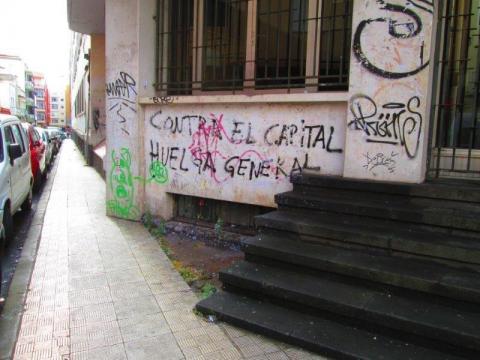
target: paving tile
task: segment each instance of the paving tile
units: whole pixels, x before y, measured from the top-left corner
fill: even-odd
[[[135,317],[157,313],[161,311],[154,297],[152,296],[148,296],[144,297],[128,299],[125,299],[114,301],[114,308],[118,319],[122,319],[131,317]]]
[[[70,358],[72,360],[122,360],[127,359],[125,351],[123,344],[111,346],[106,347],[102,347],[94,349],[87,351],[73,353]]]
[[[160,336],[132,341],[125,343],[125,348],[128,360],[138,360],[165,359],[172,360],[184,358],[183,354],[175,341],[175,339],[172,334],[165,334]]]
[[[82,307],[74,308],[70,309],[70,327],[72,328],[86,325],[90,323],[101,322],[106,322],[115,321],[117,317],[116,316],[115,309],[112,301],[107,303],[88,305]]]
[[[69,289],[73,291],[78,290],[84,290],[97,288],[104,287],[108,287],[107,277],[105,273],[98,273],[84,276],[76,277],[72,277],[69,282]]]
[[[107,287],[102,287],[98,288],[92,289],[73,291],[69,291],[69,303],[72,308],[102,303],[111,302],[112,298],[110,294],[110,289]]]
[[[144,315],[137,317],[133,317],[119,320],[119,324],[124,342],[127,342],[143,338],[154,337],[172,332],[162,313],[155,313],[157,314]]]
[[[127,270],[129,271],[122,270],[118,270],[107,272],[106,274],[108,282],[111,286],[120,284],[124,284],[128,282],[144,282],[144,276],[135,261],[135,267]]]
[[[110,286],[111,296],[114,301],[125,299],[130,299],[140,297],[144,297],[152,295],[152,293],[148,285],[145,281],[140,281],[136,282],[131,282],[115,284]]]

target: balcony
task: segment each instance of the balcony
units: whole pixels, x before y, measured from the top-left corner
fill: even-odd
[[[105,33],[105,0],[67,0],[67,9],[69,28],[74,31],[85,34],[101,34]]]

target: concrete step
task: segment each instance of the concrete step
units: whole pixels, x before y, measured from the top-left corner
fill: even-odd
[[[361,251],[319,244],[307,243],[263,234],[256,237],[243,239],[243,250],[248,261],[281,264],[303,267],[309,269],[324,271],[397,287],[419,291],[459,300],[480,303],[480,273],[470,269],[463,270],[432,262],[385,255],[385,253],[373,250]]]
[[[377,289],[367,286],[358,281],[353,282],[346,278],[326,273],[314,275],[255,263],[241,262],[220,273],[220,279],[228,290],[231,286],[248,294],[261,294],[283,304],[293,304],[292,308],[298,308],[312,314],[311,309],[330,312],[360,320],[361,324],[368,323],[402,332],[419,336],[480,352],[480,313],[476,306],[466,306],[460,302],[441,303],[431,296],[425,296],[414,292]]]
[[[404,223],[384,222],[374,219],[345,216],[340,217],[336,214],[325,214],[319,215],[312,212],[292,211],[285,210],[272,212],[256,217],[256,224],[262,232],[273,230],[291,233],[292,238],[302,239],[304,235],[309,237],[309,240],[318,239],[334,240],[346,244],[353,244],[379,248],[427,257],[429,259],[444,259],[457,262],[461,264],[480,264],[480,239],[462,236],[457,236],[442,232],[430,231],[421,228],[413,224],[407,227]]]
[[[334,190],[347,190],[357,192],[398,195],[404,197],[416,197],[457,201],[471,203],[480,203],[480,181],[476,180],[467,181],[463,180],[445,179],[417,184],[412,184],[389,182],[380,182],[368,180],[351,179],[335,176],[323,176],[304,174],[298,174],[292,177],[292,182],[296,188],[301,186],[312,191],[316,188],[326,188]]]
[[[280,209],[307,209],[329,213],[352,215],[410,223],[424,224],[441,227],[459,229],[465,231],[480,232],[480,206],[451,201],[440,201],[429,199],[415,199],[382,195],[378,197],[371,197],[366,194],[347,195],[330,190],[324,190],[322,195],[299,194],[294,191],[276,195],[276,201]]]
[[[303,313],[270,303],[231,293],[220,292],[196,305],[197,309],[205,314],[214,314],[221,320],[225,321],[252,331],[258,332],[278,339],[331,357],[347,359],[423,359],[453,359],[459,357],[399,340],[320,317]]]

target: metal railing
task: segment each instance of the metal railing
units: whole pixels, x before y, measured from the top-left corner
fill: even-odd
[[[480,174],[480,150],[479,91],[480,69],[479,24],[480,20],[478,2],[470,0],[447,0],[444,4],[443,12],[439,24],[441,31],[440,56],[437,64],[439,77],[437,84],[439,90],[435,110],[434,137],[432,153],[430,159],[430,175],[434,177],[449,176],[458,176],[458,174]]]
[[[347,90],[351,47],[352,0],[323,1],[319,0],[157,0],[157,10],[156,89],[163,94],[182,95],[216,91],[230,93],[259,90],[284,89],[291,91],[297,88],[306,89],[311,92],[326,90]]]

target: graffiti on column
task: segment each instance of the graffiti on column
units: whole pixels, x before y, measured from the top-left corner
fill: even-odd
[[[134,176],[131,169],[132,157],[129,148],[121,148],[118,153],[113,149],[111,156],[112,165],[108,179],[113,199],[107,202],[107,206],[111,213],[119,217],[127,219],[136,219],[140,214],[140,210],[134,205],[135,201],[135,190],[134,181],[139,181],[143,183],[148,183],[165,184],[168,180],[168,171],[164,165],[159,162],[155,162],[150,165],[149,172],[149,177],[146,179],[142,177]]]
[[[112,151],[111,156],[112,166],[109,175],[109,184],[113,198],[107,202],[107,206],[111,213],[116,216],[128,219],[132,219],[138,217],[140,213],[139,209],[134,204],[134,194],[135,190],[134,183],[134,178],[131,169],[131,157],[130,150],[122,147],[118,153],[114,150]]]
[[[422,0],[406,0],[403,5],[389,3],[382,0],[376,0],[380,10],[384,11],[384,16],[362,20],[356,29],[353,41],[353,52],[358,61],[369,71],[379,76],[391,79],[398,79],[412,76],[420,72],[428,66],[430,56],[425,45],[424,27],[422,17],[427,15],[430,19],[433,15],[434,1]],[[374,42],[369,38],[367,34],[376,34]]]
[[[368,96],[364,95],[356,95],[350,101],[350,109],[353,119],[348,124],[349,129],[353,130],[362,131],[366,136],[366,142],[397,146],[402,146],[409,158],[415,158],[420,147],[423,117],[419,110],[421,106],[421,102],[418,96],[411,97],[406,103],[402,102],[391,102],[383,104],[380,109],[374,100]]]
[[[381,152],[374,154],[367,152],[365,155],[364,153],[365,163],[363,166],[367,172],[374,172],[378,169],[386,169],[390,173],[394,173],[396,169],[397,163],[397,158],[399,154],[393,151],[389,153],[385,153]]]
[[[112,112],[116,114],[116,120],[124,134],[130,135],[128,128],[128,123],[127,119],[137,113],[136,106],[137,97],[136,82],[132,76],[125,72],[120,72],[116,79],[106,84],[107,105],[108,113]]]

